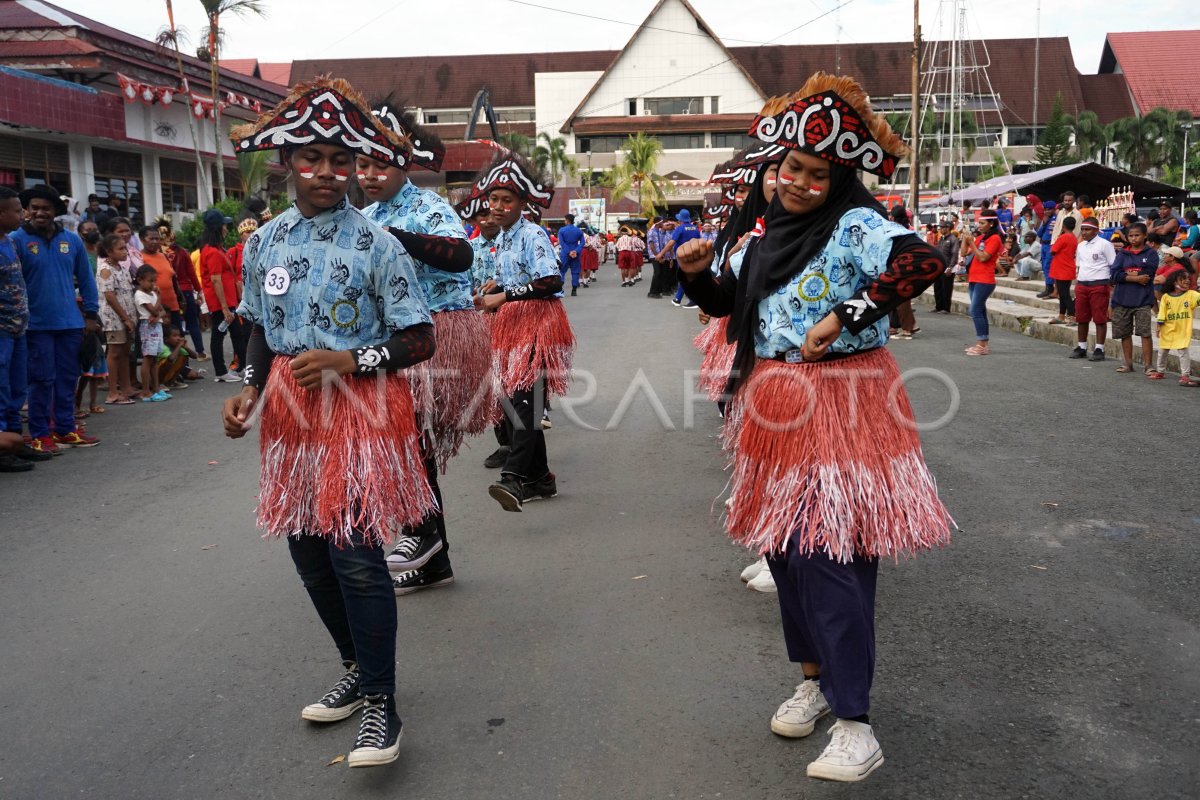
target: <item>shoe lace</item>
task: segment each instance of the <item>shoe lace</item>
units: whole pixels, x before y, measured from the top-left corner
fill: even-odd
[[[359,671],[356,669],[352,669],[345,674],[323,697],[321,701],[324,704],[333,705],[340,701],[343,697],[357,685],[359,680]]]
[[[814,696],[820,692],[819,686],[816,681],[808,681],[806,680],[796,687],[796,693],[789,702],[789,706],[799,706],[809,704],[814,698]]]
[[[382,701],[375,703],[368,700],[364,707],[358,735],[355,744],[355,748],[366,747],[374,747],[381,748],[386,744],[387,732],[387,718],[386,703]]]
[[[831,728],[832,737],[828,750],[846,752],[852,750],[859,736],[843,725],[839,722]]]
[[[392,554],[397,554],[402,556],[406,559],[411,558],[418,550],[422,541],[420,537],[405,536],[401,538],[394,549]]]
[[[422,571],[418,570],[409,570],[397,574],[393,580],[394,585],[400,585],[420,575]]]

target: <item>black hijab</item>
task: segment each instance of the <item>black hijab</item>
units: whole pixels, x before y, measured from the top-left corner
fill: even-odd
[[[727,332],[728,342],[737,344],[735,359],[727,390],[731,395],[754,365],[754,335],[759,323],[758,308],[760,301],[798,274],[825,246],[842,216],[852,208],[869,208],[886,216],[886,209],[875,199],[858,178],[853,169],[830,163],[831,183],[827,201],[813,212],[796,215],[784,210],[777,193],[765,213],[765,232],[747,251],[737,283],[734,307]]]

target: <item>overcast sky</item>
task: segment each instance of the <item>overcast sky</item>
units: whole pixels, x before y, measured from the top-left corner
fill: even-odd
[[[329,0],[266,0],[268,18],[227,21],[226,57],[281,61],[321,58],[548,51],[621,48],[655,4],[655,0],[605,0],[596,3],[570,0]],[[729,47],[774,42],[785,44],[880,42],[911,38],[912,0],[692,0],[692,5]],[[1149,29],[1146,15],[1101,14],[1105,2],[1094,0],[1045,0],[1041,13],[1041,35],[1070,37],[1078,69],[1086,74],[1096,72],[1106,32],[1131,19],[1137,29]],[[1037,29],[1037,0],[986,1],[968,0],[967,34],[981,38],[1033,37]],[[55,4],[151,40],[167,19],[163,0],[100,3],[95,0],[60,0]],[[920,0],[925,38],[951,38],[953,17],[951,0]],[[196,39],[204,21],[199,0],[175,0],[176,21]],[[1179,20],[1178,28],[1186,27],[1191,15],[1183,0],[1161,0],[1155,4],[1154,20]],[[587,19],[579,13],[612,20]]]

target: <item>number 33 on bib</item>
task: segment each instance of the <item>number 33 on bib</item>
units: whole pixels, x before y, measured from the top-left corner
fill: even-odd
[[[277,296],[285,294],[290,286],[290,275],[286,268],[281,266],[277,266],[271,268],[266,274],[264,280],[264,289],[268,295]]]

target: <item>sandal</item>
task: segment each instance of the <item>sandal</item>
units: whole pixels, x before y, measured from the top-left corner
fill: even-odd
[[[121,397],[114,399],[109,399],[105,401],[105,405],[125,405],[134,404],[135,401],[126,397]]]
[[[1151,380],[1163,380],[1165,377],[1164,373],[1156,371],[1148,371],[1147,374],[1147,378]]]
[[[970,356],[985,356],[990,354],[990,350],[991,349],[977,345],[966,350],[965,353]]]
[[[1191,387],[1200,387],[1200,381],[1196,381],[1190,378],[1185,376],[1180,378],[1178,382],[1180,386]]]
[[[1118,373],[1130,373],[1134,371],[1132,365],[1123,365],[1114,370]]]
[[[92,405],[88,410],[93,414],[101,414],[106,413],[106,409],[101,406]]]

